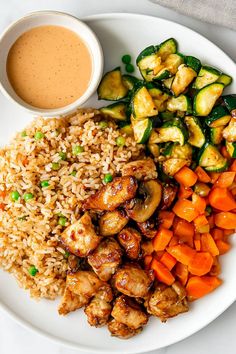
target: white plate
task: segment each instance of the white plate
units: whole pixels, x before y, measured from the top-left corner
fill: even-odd
[[[57,302],[43,301],[37,302],[31,300],[26,292],[18,288],[14,278],[7,273],[0,271],[0,298],[1,308],[7,312],[18,322],[28,328],[69,346],[85,351],[104,353],[139,353],[157,349],[172,344],[189,336],[202,328],[211,322],[230,306],[236,299],[235,285],[236,281],[236,250],[235,246],[231,251],[221,259],[223,285],[211,294],[191,305],[190,311],[171,320],[162,325],[157,319],[151,318],[148,324],[141,334],[131,339],[124,341],[110,337],[106,328],[96,329],[89,326],[86,321],[86,317],[82,311],[77,311],[65,317],[59,317],[57,313]],[[229,57],[212,43],[192,30],[175,23],[163,19],[141,15],[125,14],[107,14],[88,17],[86,21],[99,37],[104,50],[106,71],[120,65],[121,56],[126,53],[130,53],[134,61],[140,50],[149,45],[158,43],[169,37],[175,37],[179,43],[180,52],[198,57],[205,63],[213,65],[234,76],[235,81],[228,92],[236,92],[236,84],[235,65]],[[32,118],[0,95],[1,118],[0,135],[0,144],[6,143],[16,130],[23,128]],[[96,97],[88,102],[92,105],[97,104]],[[235,234],[232,238],[232,243],[236,246]]]

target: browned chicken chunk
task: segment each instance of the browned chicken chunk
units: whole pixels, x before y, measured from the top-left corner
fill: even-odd
[[[154,250],[152,241],[148,240],[149,241],[146,241],[141,244],[142,256],[143,257],[147,256],[145,255],[150,255],[152,254]]]
[[[110,303],[112,301],[113,297],[112,291],[110,285],[106,284],[102,287],[101,287],[89,304],[86,306],[84,311],[87,316],[88,323],[92,326],[99,327],[105,325],[108,321],[111,313],[112,307]]]
[[[141,223],[137,223],[138,226],[142,234],[148,238],[152,239],[153,238],[156,236],[157,231],[157,227],[153,218],[151,218],[146,221]]]
[[[114,178],[114,180],[101,188],[98,192],[92,195],[85,200],[84,207],[85,210],[90,209],[101,211],[105,210],[106,211],[112,211],[128,200],[134,197],[138,186],[135,178],[131,176],[127,176],[121,177]]]
[[[126,228],[125,228],[120,232],[118,236],[118,240],[121,245],[125,250],[127,257],[133,260],[137,259],[139,257],[140,253],[140,248],[141,236],[139,232],[133,228],[129,227],[128,227]]]
[[[76,273],[71,273],[67,275],[66,284],[69,290],[73,292],[75,294],[87,297],[89,299],[94,296],[101,287],[104,286],[104,282],[103,282],[98,278],[94,272],[90,271],[79,271]]]
[[[148,316],[141,308],[141,307],[135,300],[128,297],[124,295],[122,295],[116,299],[111,315],[117,321],[124,324],[130,328],[134,329],[138,329],[144,325],[148,322]]]
[[[65,315],[82,307],[88,303],[89,302],[89,298],[85,296],[81,295],[74,294],[68,287],[66,287],[62,298],[58,308],[58,311],[60,315]]]
[[[65,229],[61,236],[61,240],[66,249],[72,253],[76,255],[81,257],[85,257],[93,250],[97,247],[102,238],[97,235],[93,226],[91,218],[88,213],[85,213],[79,220]]]
[[[187,312],[189,309],[186,297],[185,289],[177,282],[170,287],[163,284],[159,284],[154,291],[150,295],[148,299],[146,300],[145,305],[147,308],[148,313],[149,313],[160,318],[161,321],[164,322],[169,318],[176,316],[181,313]]]
[[[130,263],[123,266],[122,268],[118,269],[114,277],[115,281],[114,282],[115,287],[122,293],[129,296],[134,297],[146,297],[153,282],[153,273],[141,269],[138,265]]]
[[[121,262],[122,252],[121,248],[117,242],[114,238],[108,238],[101,242],[97,248],[88,256],[88,262],[100,279],[104,281],[108,281],[115,272]]]
[[[117,234],[125,227],[129,220],[129,219],[124,210],[113,210],[115,211],[107,212],[101,216],[99,222],[100,234],[103,236],[111,236]]]
[[[176,196],[178,189],[178,187],[173,185],[165,184],[162,191],[162,197],[160,207],[161,210],[165,210],[169,208],[173,202]]]
[[[139,160],[130,162],[124,165],[124,166],[122,170],[122,176],[134,176],[136,179],[141,180],[152,179],[156,179],[157,177],[157,172],[155,162],[150,158],[147,159]]]
[[[142,331],[142,327],[141,327],[137,329],[132,329],[127,326],[126,325],[119,322],[114,319],[112,319],[108,324],[108,330],[110,331],[111,335],[117,337],[121,339],[128,339],[141,332]]]

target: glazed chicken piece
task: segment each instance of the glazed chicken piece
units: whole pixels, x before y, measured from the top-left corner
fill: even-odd
[[[153,292],[149,296],[145,303],[148,313],[155,316],[159,317],[162,322],[164,322],[169,318],[176,316],[181,313],[187,312],[189,309],[188,304],[186,298],[186,294],[185,290],[179,282],[175,282],[171,287],[163,284],[159,284]]]
[[[94,296],[101,287],[104,286],[104,282],[101,281],[93,271],[79,271],[75,273],[71,273],[67,275],[66,284],[69,290],[73,292],[75,294],[86,297],[89,299]]]
[[[108,238],[101,242],[97,248],[88,256],[88,262],[100,279],[104,281],[108,281],[116,271],[116,270],[121,262],[122,252],[121,248],[117,242],[114,238]]]
[[[131,297],[147,297],[149,290],[152,285],[154,279],[152,271],[146,271],[142,269],[138,265],[131,263],[127,264],[122,267],[123,268],[118,269],[114,277],[114,284],[118,291],[122,293]]]
[[[155,162],[150,158],[147,159],[139,160],[130,162],[124,165],[124,166],[122,170],[122,176],[134,176],[136,179],[141,180],[152,179],[156,179],[157,177],[157,172]]]
[[[142,234],[148,238],[151,239],[155,237],[157,232],[157,227],[155,222],[152,217],[146,221],[138,223],[137,224]]]
[[[141,308],[141,307],[135,300],[128,297],[124,295],[121,295],[121,296],[117,298],[114,304],[111,315],[117,321],[133,329],[137,329],[141,327],[147,323],[148,321],[148,316]]]
[[[165,210],[169,208],[172,204],[176,196],[178,189],[178,187],[173,185],[167,184],[163,186],[162,195],[161,203],[160,204],[160,208],[161,210]]]
[[[65,315],[71,312],[84,306],[89,302],[89,298],[85,296],[81,295],[74,294],[70,289],[66,286],[64,293],[58,308],[58,313],[61,315]]]
[[[112,319],[108,324],[108,330],[110,331],[111,335],[117,337],[121,339],[128,339],[141,332],[142,331],[142,327],[141,327],[137,329],[133,329],[119,322],[114,319]]]
[[[114,178],[114,180],[101,188],[98,192],[91,196],[86,199],[83,206],[85,210],[92,209],[92,210],[103,211],[103,210],[108,211],[113,211],[126,201],[129,200],[135,196],[136,191],[138,187],[137,181],[134,177],[130,176],[126,176],[124,177],[120,177]]]
[[[112,291],[110,286],[109,284],[105,284],[104,286],[100,288],[94,297],[87,306],[86,306],[84,311],[87,316],[88,323],[92,326],[99,327],[103,326],[104,325],[108,322],[112,309],[112,307],[110,303],[112,301],[113,297]]]
[[[152,254],[154,250],[152,241],[148,240],[149,241],[146,241],[142,243],[141,244],[142,257],[145,257],[146,255],[150,255]]]
[[[103,236],[111,236],[117,234],[125,227],[129,220],[129,219],[124,210],[113,210],[115,211],[107,212],[100,217],[99,222],[100,234]]]
[[[61,236],[61,240],[65,248],[70,252],[76,255],[81,257],[85,257],[98,246],[102,238],[97,235],[93,226],[91,218],[88,213],[85,213],[79,220],[65,229]]]
[[[139,257],[140,253],[140,248],[141,236],[139,232],[133,228],[129,227],[128,227],[126,228],[125,228],[120,232],[118,236],[118,240],[121,245],[125,250],[127,257],[133,260],[137,259]]]

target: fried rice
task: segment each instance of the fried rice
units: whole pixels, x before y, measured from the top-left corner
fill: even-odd
[[[37,298],[44,297],[53,299],[64,291],[66,273],[68,266],[66,254],[60,243],[60,235],[63,229],[77,220],[81,213],[82,201],[101,187],[105,173],[111,173],[113,176],[119,174],[124,164],[131,160],[138,159],[143,152],[143,146],[136,144],[132,137],[125,137],[125,145],[118,147],[115,139],[122,134],[115,123],[110,121],[106,128],[99,124],[99,111],[92,110],[81,110],[72,116],[61,118],[37,118],[26,128],[24,132],[18,133],[8,146],[0,150],[0,267],[14,275],[22,288],[29,289],[31,296]],[[16,190],[19,194],[18,200],[13,201],[10,194]],[[66,224],[62,226],[57,222],[61,216],[65,217]],[[29,270],[33,265],[38,272],[33,276],[30,274]],[[23,196],[27,193],[32,193],[31,199],[25,200]],[[47,181],[49,185],[45,187],[40,186],[42,181]],[[76,154],[76,146],[80,146],[80,152]]]

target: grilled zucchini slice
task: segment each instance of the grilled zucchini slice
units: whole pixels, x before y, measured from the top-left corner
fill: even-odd
[[[213,83],[219,79],[221,75],[221,72],[216,69],[212,67],[208,66],[204,65],[206,66],[202,66],[199,72],[197,77],[194,82],[192,87],[198,89],[198,90],[212,83]]]
[[[231,116],[228,111],[224,106],[215,106],[212,111],[208,117],[207,116],[205,121],[206,123],[209,127],[217,127],[224,126],[228,124],[231,118]]]
[[[219,82],[223,84],[224,84],[225,87],[231,84],[233,79],[232,78],[232,77],[228,75],[223,73],[217,80],[217,82]]]
[[[137,56],[136,63],[139,69],[141,74],[145,80],[149,82],[156,78],[157,75],[162,68],[163,70],[162,60],[161,58],[156,51],[156,49],[154,46],[150,46],[146,48]]]
[[[223,134],[223,136],[227,141],[232,142],[236,142],[236,119],[234,118],[232,118],[229,123],[228,126],[224,127]]]
[[[227,159],[223,157],[217,148],[217,147],[210,143],[206,143],[202,148],[199,153],[199,165],[207,170],[207,171],[212,172],[221,172],[227,169],[228,165]]]
[[[149,142],[152,143],[177,142],[178,144],[183,145],[187,142],[188,138],[188,134],[187,130],[182,122],[179,118],[175,118],[175,119],[167,121],[159,128],[156,128],[152,131]]]
[[[189,67],[190,67],[197,73],[198,73],[201,67],[201,62],[198,58],[191,56],[185,56],[185,64]]]
[[[106,100],[115,101],[119,100],[127,96],[128,91],[127,87],[124,86],[120,69],[120,67],[118,67],[113,70],[109,72],[106,73],[103,77],[97,91],[98,95],[98,99],[102,99]]]
[[[133,130],[134,136],[136,142],[142,144],[146,143],[149,138],[152,131],[152,122],[150,118],[145,118],[141,120],[135,120],[131,115],[131,122]]]
[[[163,153],[163,155],[169,158],[175,158],[191,160],[192,158],[192,154],[193,150],[191,146],[187,143],[182,146],[180,144],[176,143],[166,143],[168,144],[166,148]]]
[[[177,43],[175,39],[173,38],[169,38],[156,47],[157,52],[159,56],[160,56],[163,61],[171,54],[175,54],[177,51]]]
[[[167,102],[167,110],[171,111],[169,112],[173,112],[180,111],[188,113],[186,114],[191,114],[192,112],[192,107],[191,100],[188,96],[181,94],[183,95],[181,95],[177,97],[171,97]]]
[[[186,116],[185,119],[185,123],[188,129],[189,134],[189,138],[188,140],[189,144],[198,148],[201,148],[205,143],[205,135],[199,120],[197,117],[191,116]]]
[[[222,97],[225,104],[225,105],[231,114],[232,115],[233,115],[232,111],[236,110],[236,94],[231,94],[233,95],[227,95]],[[235,114],[236,116],[236,111]]]
[[[173,82],[171,86],[171,91],[175,94],[173,95],[178,96],[185,91],[188,86],[193,80],[197,75],[197,73],[190,67],[189,67],[184,64],[180,65],[174,78]]]
[[[147,85],[148,91],[153,99],[154,103],[158,110],[158,112],[162,112],[166,110],[166,103],[168,99],[170,96],[159,88],[151,83],[150,83]]]
[[[138,83],[140,80],[137,78],[131,75],[130,75],[126,74],[128,75],[123,75],[122,78],[124,86],[130,91],[134,88],[134,85]]]
[[[189,161],[184,159],[176,158],[169,158],[169,159],[163,162],[162,165],[162,169],[165,174],[170,176],[174,176],[180,169],[186,165],[189,165]]]
[[[228,152],[232,158],[236,158],[236,142],[230,142],[226,141],[226,147]]]
[[[131,103],[132,105],[132,110],[133,118],[136,119],[142,119],[145,117],[157,116],[158,112],[157,107],[156,107],[154,102],[150,94],[145,86],[140,86],[134,93],[132,97]]]
[[[220,83],[213,83],[203,88],[195,95],[194,100],[193,109],[194,107],[194,115],[201,116],[205,116],[209,115],[218,98],[220,97],[223,91],[224,87],[224,85]]]
[[[221,143],[223,139],[223,134],[224,126],[222,126],[218,127],[210,128],[210,141],[213,143],[211,144],[217,145]]]
[[[111,118],[123,121],[127,120],[126,109],[127,105],[123,102],[117,102],[115,103],[114,103],[105,107],[100,108],[100,112],[106,116],[110,117]]]

